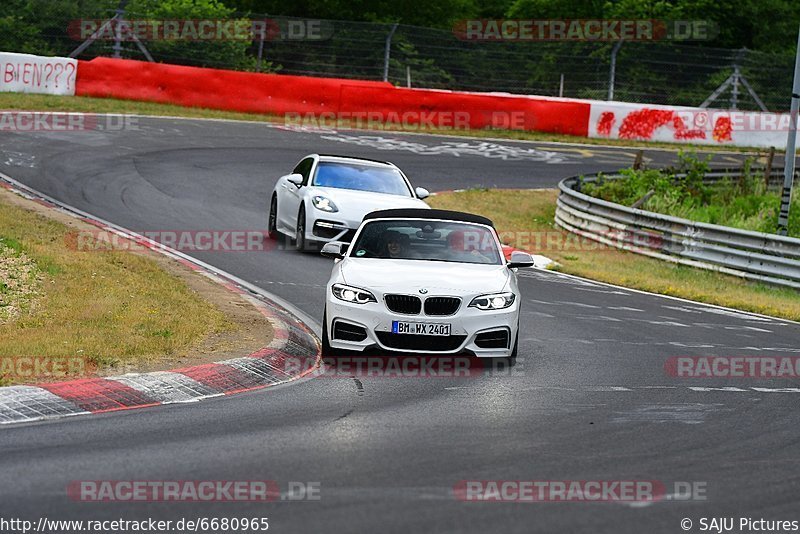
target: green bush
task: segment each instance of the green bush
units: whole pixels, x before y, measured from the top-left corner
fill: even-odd
[[[652,195],[640,207],[647,210],[692,220],[768,233],[776,233],[780,202],[779,191],[769,191],[761,174],[751,170],[752,161],[746,160],[739,178],[724,180],[709,186],[703,183],[703,178],[708,171],[708,159],[700,159],[692,152],[683,152],[679,152],[679,162],[676,167],[661,170],[651,169],[626,169],[621,172],[623,178],[614,180],[600,179],[595,182],[585,182],[582,189],[585,194],[623,205],[630,206],[652,191]],[[800,237],[800,198],[794,196],[790,210],[789,235]]]

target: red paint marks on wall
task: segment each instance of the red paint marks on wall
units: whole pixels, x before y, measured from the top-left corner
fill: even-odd
[[[597,128],[598,134],[605,137],[609,137],[612,129],[616,121],[615,113],[606,111],[602,113],[598,121]]]
[[[628,114],[623,121],[620,127],[619,136],[622,139],[651,139],[656,129],[661,127],[672,121],[673,117],[673,112],[664,110],[642,109]]]
[[[714,140],[718,142],[732,142],[732,125],[730,117],[720,117],[716,120],[712,134]]]
[[[634,139],[651,140],[657,129],[666,126],[672,126],[674,140],[692,139],[705,139],[706,135],[704,131],[699,129],[688,129],[682,119],[671,110],[645,109],[634,111],[626,116],[620,127],[619,138],[624,139]]]
[[[706,135],[704,131],[696,129],[692,130],[683,128],[685,129],[676,129],[674,137],[677,140],[705,139]]]

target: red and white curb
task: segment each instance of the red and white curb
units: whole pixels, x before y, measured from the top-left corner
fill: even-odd
[[[12,386],[0,388],[0,424],[20,423],[78,415],[91,414],[169,404],[190,402],[264,388],[296,380],[313,372],[319,365],[319,342],[309,326],[313,321],[291,305],[261,289],[207,264],[52,199],[0,173],[0,186],[53,209],[58,209],[93,225],[128,238],[174,259],[216,281],[250,301],[272,324],[275,336],[269,345],[247,356],[192,367],[149,373],[131,373],[113,377],[90,378],[29,386]]]

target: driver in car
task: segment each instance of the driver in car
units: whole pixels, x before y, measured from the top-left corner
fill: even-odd
[[[468,248],[465,236],[465,232],[461,230],[456,230],[447,235],[447,246],[448,260],[473,263],[492,263],[492,260],[483,254],[474,246]]]
[[[386,252],[385,257],[390,258],[408,258],[409,240],[408,236],[404,235],[397,231],[393,230],[389,230],[384,233],[382,241],[385,243]]]

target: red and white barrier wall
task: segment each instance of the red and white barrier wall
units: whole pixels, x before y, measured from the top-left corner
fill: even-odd
[[[599,138],[661,141],[663,142],[754,147],[772,147],[785,148],[789,126],[789,114],[731,111],[685,107],[661,106],[616,102],[591,101],[591,107],[588,132],[588,137]]]
[[[369,122],[396,122],[398,117],[405,124],[430,124],[440,127],[453,127],[453,119],[462,121],[454,127],[517,129],[586,137],[754,147],[785,147],[789,124],[789,114],[741,112],[520,95],[399,88],[384,82],[252,73],[105,58],[76,62],[71,59],[0,53],[1,90],[118,98],[233,111],[288,115],[300,120],[309,115],[325,118],[367,116]]]
[[[75,95],[75,89],[78,61],[70,58],[50,57],[44,57],[26,54],[0,52],[0,92],[10,92],[33,93],[60,95]]]

